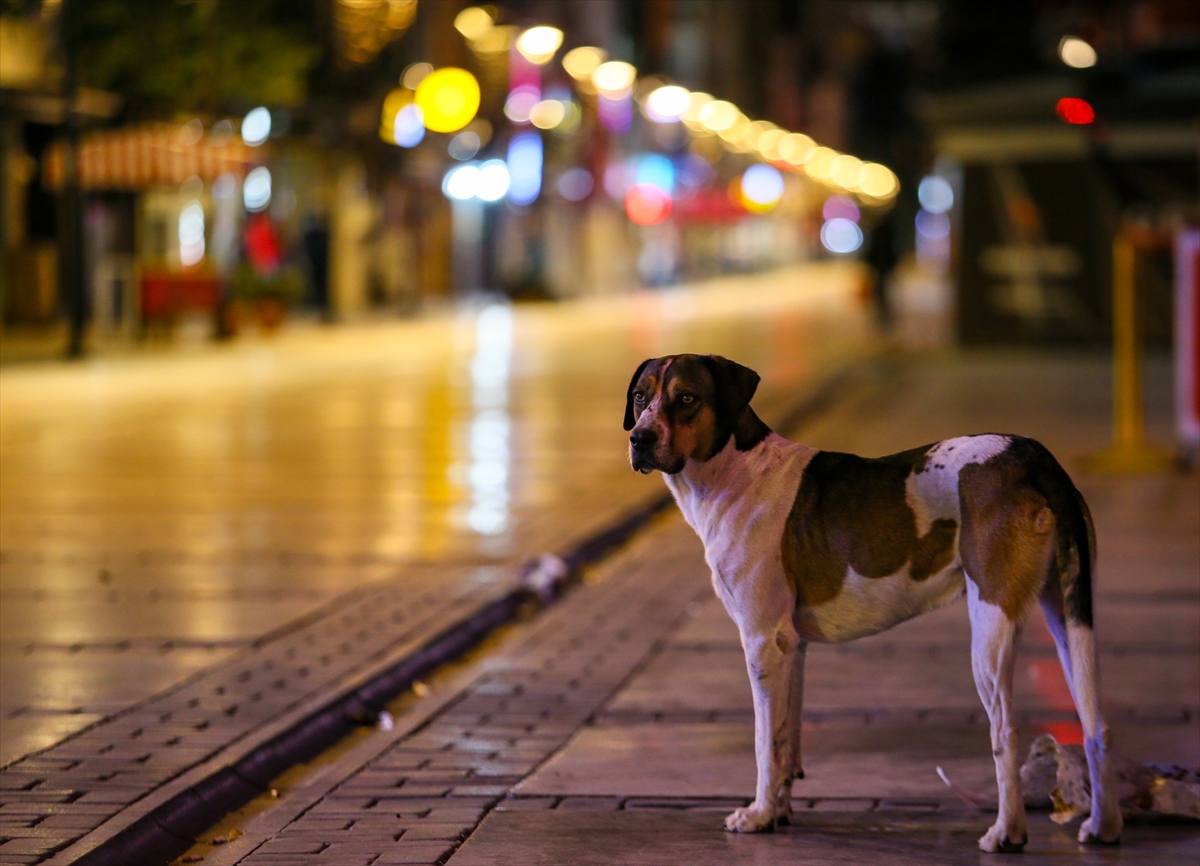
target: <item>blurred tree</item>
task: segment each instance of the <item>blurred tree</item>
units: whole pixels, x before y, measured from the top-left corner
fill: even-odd
[[[169,116],[182,111],[241,111],[255,105],[293,106],[305,99],[308,74],[319,59],[324,46],[318,34],[313,4],[287,0],[64,0],[73,5],[78,27],[78,83],[122,94],[129,113],[135,116]]]

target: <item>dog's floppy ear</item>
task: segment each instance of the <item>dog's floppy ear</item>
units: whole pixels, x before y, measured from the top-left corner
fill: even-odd
[[[717,422],[721,445],[725,442],[737,423],[738,419],[749,404],[760,381],[759,375],[749,368],[720,356],[708,355],[700,358],[714,379]]]
[[[633,400],[633,395],[635,387],[644,370],[655,359],[647,359],[640,364],[634,373],[627,389],[627,396],[625,408],[624,423],[624,430],[629,431],[634,427],[635,423]]]

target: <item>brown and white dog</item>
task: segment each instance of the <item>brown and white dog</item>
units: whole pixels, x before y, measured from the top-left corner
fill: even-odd
[[[686,520],[703,541],[715,591],[739,629],[753,693],[757,779],[755,802],[726,816],[725,829],[742,832],[767,831],[790,817],[791,780],[803,777],[800,743],[803,667],[807,642],[842,642],[873,634],[966,594],[972,631],[972,669],[988,717],[999,790],[999,818],[978,842],[984,851],[1020,851],[1027,838],[1011,700],[1015,642],[1025,617],[1037,601],[1043,610],[1082,723],[1092,788],[1091,814],[1078,833],[1080,842],[1117,842],[1123,828],[1108,755],[1108,732],[1099,714],[1091,589],[1095,541],[1088,507],[1061,466],[1041,444],[1024,437],[990,434],[962,437],[876,459],[813,449],[775,435],[749,407],[760,378],[754,371],[719,356],[677,355],[642,362],[629,384],[624,421],[632,467],[639,472],[661,471]]]

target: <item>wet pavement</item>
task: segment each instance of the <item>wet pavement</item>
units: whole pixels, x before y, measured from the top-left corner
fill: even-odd
[[[753,783],[752,719],[745,669],[735,632],[712,595],[698,542],[678,517],[672,514],[598,569],[591,581],[534,622],[517,628],[422,700],[397,707],[397,729],[368,735],[355,751],[296,776],[275,803],[233,815],[192,850],[208,863],[252,866],[293,863],[381,864],[449,862],[451,866],[503,863],[992,863],[975,844],[995,815],[963,805],[938,779],[939,765],[961,786],[995,796],[987,726],[971,681],[966,610],[960,603],[848,646],[811,646],[806,670],[805,779],[793,786],[796,825],[768,836],[738,836],[721,831],[722,815],[750,799]],[[803,431],[806,442],[878,454],[965,430],[1005,429],[1040,437],[1064,460],[1093,506],[1101,540],[1096,599],[1103,701],[1117,753],[1137,760],[1200,765],[1200,493],[1197,476],[1101,477],[1082,472],[1082,457],[1106,443],[1107,373],[1101,358],[987,354],[921,362],[851,394]],[[1120,847],[1084,849],[1074,841],[1075,826],[1060,827],[1035,810],[1023,863],[1194,864],[1200,856],[1200,825],[1131,823]],[[1048,636],[1035,616],[1025,632],[1016,673],[1016,712],[1025,745],[1040,731],[1073,741],[1080,735]],[[1161,441],[1167,430],[1164,367],[1152,364],[1152,434]],[[206,843],[234,827],[247,835],[223,847]]]
[[[273,341],[181,355],[5,369],[0,379],[0,633],[0,738],[4,770],[0,811],[18,819],[0,853],[28,863],[186,782],[219,757],[278,731],[338,691],[386,667],[502,591],[529,558],[585,538],[657,492],[627,470],[619,419],[629,372],[646,356],[687,349],[750,357],[764,374],[762,397],[768,412],[785,408],[874,345],[869,313],[859,303],[857,270],[819,265],[656,293],[556,306],[485,307],[434,320],[292,333]]]

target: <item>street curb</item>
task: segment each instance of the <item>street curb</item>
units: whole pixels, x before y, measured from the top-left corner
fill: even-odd
[[[270,782],[296,764],[311,760],[363,724],[372,723],[386,704],[435,669],[462,656],[500,626],[515,620],[530,608],[551,604],[579,581],[585,569],[597,563],[640,531],[651,520],[674,503],[670,493],[662,493],[635,507],[611,525],[587,537],[562,555],[547,554],[526,564],[522,574],[522,585],[483,605],[377,675],[334,698],[264,742],[212,772],[104,839],[103,825],[52,858],[48,863],[88,866],[164,863],[187,851],[200,833],[269,789]],[[827,410],[854,380],[886,359],[877,354],[843,369],[782,415],[776,427],[789,432]]]

